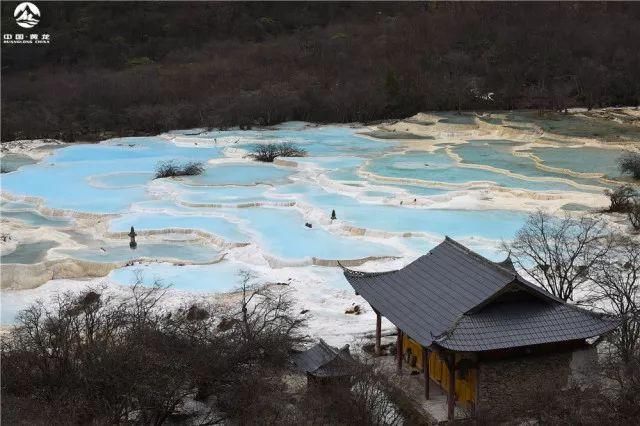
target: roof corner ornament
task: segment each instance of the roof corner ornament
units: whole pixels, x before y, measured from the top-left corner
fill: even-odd
[[[360,277],[368,275],[370,275],[369,273],[353,270],[346,267],[339,261],[337,261],[338,266],[343,270],[343,273],[353,276],[357,276]]]

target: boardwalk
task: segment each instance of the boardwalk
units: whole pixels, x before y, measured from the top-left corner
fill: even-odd
[[[447,422],[447,397],[438,384],[432,380],[430,384],[430,399],[426,400],[424,396],[424,379],[422,374],[411,374],[411,369],[404,364],[403,368],[400,374],[397,373],[395,358],[392,356],[382,356],[374,359],[376,365],[380,370],[385,372],[397,388],[401,390],[408,399],[413,402],[415,408],[426,417],[430,423],[435,424]],[[455,414],[456,419],[462,419],[469,418],[471,411],[464,407],[456,405]]]

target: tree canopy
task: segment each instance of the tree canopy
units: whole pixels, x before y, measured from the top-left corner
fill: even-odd
[[[51,35],[50,45],[4,44],[2,51],[2,139],[53,137],[69,140],[100,139],[111,135],[152,134],[174,128],[267,125],[287,120],[326,122],[349,122],[405,117],[424,110],[537,108],[559,110],[572,106],[638,105],[640,97],[640,55],[636,45],[640,37],[640,5],[631,3],[445,3],[404,3],[152,2],[57,2],[41,4],[41,20],[34,30]],[[14,3],[2,3],[3,33],[26,33],[13,20]]]

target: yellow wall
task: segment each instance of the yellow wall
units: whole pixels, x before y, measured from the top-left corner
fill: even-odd
[[[460,371],[456,371],[455,389],[457,401],[475,403],[475,395],[477,375],[477,370],[474,368],[469,368],[466,378],[460,377]],[[449,371],[447,366],[437,353],[432,351],[429,356],[429,373],[432,380],[440,384],[441,388],[447,393],[449,389]],[[405,334],[403,338],[403,350],[406,361],[408,352],[412,353],[412,358],[415,357],[415,368],[422,371],[422,347],[420,345]],[[456,362],[460,361],[460,355],[456,355]]]

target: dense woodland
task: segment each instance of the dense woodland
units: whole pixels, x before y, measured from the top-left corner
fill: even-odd
[[[320,122],[350,122],[405,117],[422,110],[543,108],[560,109],[569,106],[637,105],[640,101],[640,48],[640,5],[631,3],[313,3],[308,3],[48,2],[39,4],[43,19],[32,32],[51,34],[50,45],[2,45],[2,139],[53,137],[68,140],[89,140],[114,135],[151,134],[177,128],[269,125],[286,120],[304,120]],[[17,26],[13,18],[14,2],[2,2],[2,33],[30,33]]]

